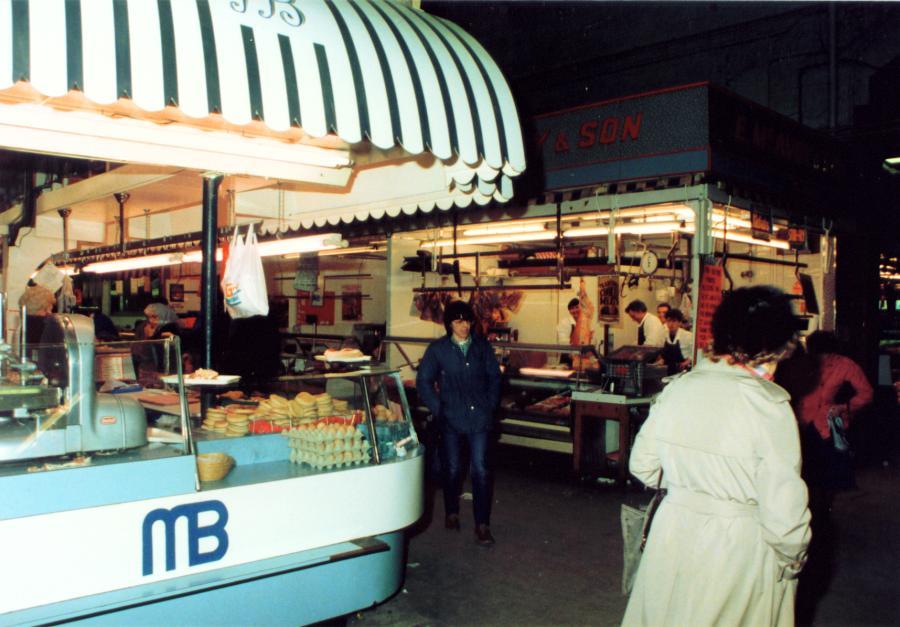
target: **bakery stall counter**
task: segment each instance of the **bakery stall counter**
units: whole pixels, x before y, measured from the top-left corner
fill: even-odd
[[[223,453],[234,461],[223,478],[203,482],[204,490],[376,466],[417,456],[422,453],[418,438],[410,416],[410,408],[398,371],[385,368],[364,368],[345,372],[331,372],[282,377],[272,382],[269,394],[246,397],[236,391],[224,392],[208,409],[194,435],[199,454]]]

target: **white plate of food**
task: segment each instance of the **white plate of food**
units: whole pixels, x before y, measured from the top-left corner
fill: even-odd
[[[213,370],[203,369],[199,369],[194,372],[183,376],[184,385],[189,386],[222,386],[231,384],[240,380],[240,375],[233,375],[221,374]],[[163,382],[171,384],[178,384],[178,375],[170,375],[160,378]]]
[[[346,363],[367,362],[371,360],[371,356],[353,357],[327,357],[323,355],[318,355],[314,357],[317,361],[321,361],[329,363]]]
[[[332,350],[330,349],[325,351],[323,355],[316,355],[315,358],[318,361],[322,361],[332,363],[349,363],[366,362],[371,360],[371,356],[365,355],[357,349],[346,349]]]

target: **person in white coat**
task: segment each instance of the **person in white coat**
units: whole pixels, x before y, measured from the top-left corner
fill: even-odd
[[[662,471],[662,487],[668,490],[654,518],[622,625],[766,625],[793,625],[796,579],[805,562],[810,535],[806,487],[800,476],[800,451],[798,430],[786,390],[769,380],[778,360],[791,353],[796,326],[787,297],[774,287],[741,288],[725,296],[713,319],[713,347],[707,359],[669,384],[659,396],[638,435],[630,459],[630,471],[645,484],[655,487]]]

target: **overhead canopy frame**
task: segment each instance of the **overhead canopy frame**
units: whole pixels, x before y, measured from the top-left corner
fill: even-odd
[[[511,92],[496,64],[476,41],[455,24],[392,0],[312,0],[301,4],[239,0],[153,1],[143,0],[0,0],[0,55],[0,127],[4,148],[66,155],[123,163],[139,163],[273,178],[349,190],[358,171],[419,156],[419,169],[440,168],[443,193],[430,192],[423,200],[405,198],[395,207],[378,206],[379,215],[507,200],[512,194],[510,179],[524,171],[525,162],[520,125]],[[320,215],[303,217],[306,224],[336,212],[334,206],[315,209]],[[357,207],[343,211],[344,220],[369,217]]]

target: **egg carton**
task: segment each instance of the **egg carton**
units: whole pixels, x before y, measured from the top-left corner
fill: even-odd
[[[303,450],[291,449],[290,454],[290,459],[291,463],[304,464],[316,469],[326,469],[346,467],[369,463],[371,456],[367,450],[347,451],[336,453],[321,454]]]

